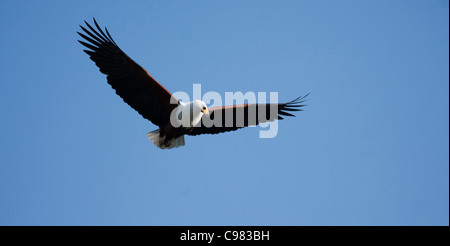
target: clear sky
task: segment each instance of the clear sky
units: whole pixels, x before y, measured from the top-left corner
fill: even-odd
[[[0,225],[449,225],[449,4],[446,0],[333,1],[179,1],[0,1],[0,83]],[[297,117],[280,121],[277,138],[259,139],[259,128],[249,128],[221,135],[186,137],[186,147],[170,150],[159,150],[144,135],[156,128],[122,101],[106,82],[106,78],[82,50],[77,32],[84,19],[92,23],[92,17],[108,29],[119,46],[169,90],[191,92],[193,83],[202,83],[202,91],[233,92],[278,92],[279,101],[288,101],[311,92],[305,111],[296,113]]]

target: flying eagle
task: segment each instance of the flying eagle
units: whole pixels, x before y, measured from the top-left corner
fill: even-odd
[[[307,95],[286,103],[268,104],[246,104],[208,108],[204,101],[197,100],[187,103],[182,102],[174,97],[170,92],[159,83],[145,70],[120,49],[111,36],[106,28],[104,33],[94,18],[95,29],[85,21],[87,28],[80,26],[84,33],[77,32],[85,41],[78,41],[90,50],[84,50],[99,68],[100,72],[107,75],[107,81],[122,99],[146,119],[160,128],[147,134],[147,137],[158,147],[162,149],[168,149],[185,145],[184,135],[216,134],[236,130],[248,126],[256,125],[260,123],[283,119],[281,115],[286,116],[295,116],[285,111],[302,111],[301,107],[306,106],[301,104]],[[208,120],[213,121],[219,119],[226,124],[215,124],[207,126],[204,122]],[[171,112],[175,112],[175,121],[171,121]],[[181,124],[172,124],[177,122]]]

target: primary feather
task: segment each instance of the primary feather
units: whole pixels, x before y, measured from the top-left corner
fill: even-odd
[[[184,135],[216,134],[231,131],[265,122],[281,119],[285,116],[295,116],[289,112],[300,111],[306,96],[300,97],[288,103],[266,104],[246,104],[216,107],[208,109],[203,101],[196,100],[188,103],[183,103],[177,99],[165,88],[159,83],[143,68],[122,51],[113,39],[107,29],[103,31],[94,18],[95,28],[85,21],[86,27],[80,26],[84,33],[77,32],[84,40],[78,41],[88,49],[84,50],[95,63],[101,72],[107,76],[107,81],[121,98],[146,119],[160,128],[148,133],[147,137],[158,147],[162,149],[168,149],[185,145]],[[219,118],[223,121],[209,127],[204,124],[207,120],[211,121]],[[176,126],[171,123],[171,112],[176,112],[177,117],[181,114],[180,118],[175,120]]]

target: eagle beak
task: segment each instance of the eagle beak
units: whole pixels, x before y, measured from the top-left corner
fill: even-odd
[[[204,114],[209,114],[209,113],[208,109],[203,109],[200,111]]]

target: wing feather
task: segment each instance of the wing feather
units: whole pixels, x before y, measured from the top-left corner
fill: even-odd
[[[173,97],[171,93],[154,79],[147,71],[140,66],[121,50],[115,42],[106,28],[104,33],[94,18],[95,28],[85,21],[87,28],[80,26],[84,33],[77,32],[85,41],[79,40],[79,42],[89,50],[83,50],[96,64],[101,72],[107,75],[107,81],[121,98],[141,115],[156,125],[161,126],[167,123],[169,119],[170,113],[176,106],[176,104],[170,104],[171,97]]]
[[[210,113],[203,116],[201,122],[187,135],[216,134],[230,131],[234,131],[244,127],[261,124],[260,123],[273,121],[277,119],[281,120],[285,118],[279,115],[295,117],[295,115],[285,112],[286,111],[302,111],[301,107],[306,106],[300,103],[303,103],[308,95],[309,94],[295,99],[287,103],[273,104],[245,104],[229,106],[222,106],[209,109]],[[221,118],[221,124],[211,124],[219,114]],[[259,117],[259,112],[265,113],[265,117]],[[260,110],[261,106],[265,110]]]

